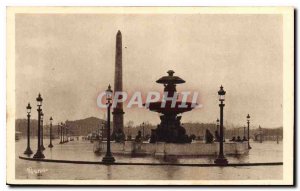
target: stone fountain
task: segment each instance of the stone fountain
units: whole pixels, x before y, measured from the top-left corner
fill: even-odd
[[[179,84],[185,83],[185,81],[179,77],[174,75],[175,72],[173,70],[169,70],[167,76],[164,76],[157,80],[156,82],[164,85],[164,97],[162,101],[155,102],[144,104],[148,105],[148,109],[151,111],[156,112],[161,114],[160,117],[161,122],[155,130],[152,130],[152,133],[150,143],[160,142],[173,143],[190,143],[191,140],[186,133],[185,128],[181,124],[181,116],[177,115],[185,112],[190,111],[193,109],[192,103],[188,102],[184,102],[184,107],[181,106],[182,102],[178,100],[178,96],[176,93],[176,85]],[[172,104],[171,98],[176,99],[176,104]]]

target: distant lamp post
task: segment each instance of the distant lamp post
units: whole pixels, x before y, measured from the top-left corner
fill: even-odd
[[[51,148],[53,147],[52,142],[52,123],[53,119],[54,118],[50,117],[50,145],[49,143],[48,147]]]
[[[65,143],[65,128],[63,123],[61,123],[62,131],[62,143]]]
[[[44,114],[42,110],[41,112],[41,149],[44,150],[45,150],[45,148],[43,142],[44,135],[43,132],[43,127],[44,129],[43,124],[43,120]]]
[[[65,141],[63,142],[67,143],[68,138],[67,135],[68,137],[67,132],[67,127],[65,122],[64,125],[64,131],[65,129],[64,134]]]
[[[142,124],[142,137],[143,135],[142,139],[144,142],[145,138],[144,131],[145,125],[144,121]]]
[[[218,92],[220,104],[219,103],[220,109],[220,140],[223,140],[224,135],[223,128],[223,109],[225,105],[223,102],[225,101],[225,97],[226,91],[225,92],[222,86],[221,86],[219,91]],[[228,160],[225,158],[223,150],[223,141],[219,141],[220,146],[219,149],[219,154],[217,158],[214,162],[217,164],[222,165],[226,165],[228,164]]]
[[[29,102],[27,108],[26,106],[27,112],[27,148],[24,153],[24,154],[29,155],[31,155],[33,153],[30,147],[30,119],[31,107]]]
[[[250,116],[248,113],[247,118],[248,132],[248,137],[247,135],[248,139],[248,149],[251,149],[250,142]]]
[[[37,151],[33,157],[34,158],[45,158],[44,154],[42,153],[41,146],[41,141],[40,143],[41,139],[40,140],[41,132],[41,123],[40,125],[41,119],[41,113],[42,109],[41,108],[43,99],[42,98],[40,94],[39,94],[37,98],[37,100],[36,98],[38,105],[37,103],[38,109],[37,108],[38,114],[38,136]]]
[[[59,144],[62,144],[63,142],[63,138],[62,140],[63,135],[62,126],[61,124],[60,126],[58,122],[58,126],[60,129],[60,140]]]
[[[63,123],[63,137],[64,143],[68,142],[66,141],[67,135],[66,129],[66,125],[67,124]]]
[[[113,163],[115,162],[115,158],[112,155],[110,147],[110,111],[112,96],[113,93],[111,89],[111,86],[109,85],[107,90],[106,91],[107,108],[107,149],[105,157],[103,157],[102,162],[105,163]]]
[[[65,127],[66,133],[65,131],[66,135],[65,133],[66,141],[67,142],[69,142],[69,136],[68,129],[69,131],[67,124],[65,122]]]
[[[264,142],[263,141],[263,131],[260,125],[259,126],[259,133],[260,143]]]

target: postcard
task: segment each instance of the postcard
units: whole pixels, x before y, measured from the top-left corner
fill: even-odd
[[[290,7],[7,7],[7,184],[16,185],[294,185],[294,9]]]

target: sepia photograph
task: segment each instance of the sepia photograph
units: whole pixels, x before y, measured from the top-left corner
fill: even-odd
[[[7,7],[7,127],[7,184],[18,185],[239,185],[294,185],[294,8],[290,7],[19,7]]]

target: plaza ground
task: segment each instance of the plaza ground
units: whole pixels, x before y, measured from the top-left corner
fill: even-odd
[[[23,153],[26,147],[26,139],[22,139],[16,142],[16,179],[33,179],[78,180],[107,180],[111,179],[130,180],[128,179],[137,180],[202,180],[245,180],[249,179],[256,180],[262,179],[277,180],[282,179],[282,166],[262,166],[240,167],[194,167],[172,166],[111,166],[99,165],[77,164],[49,163],[21,160],[17,156],[24,156]],[[51,149],[48,148],[49,140],[45,138],[44,143],[46,149],[44,152],[46,158],[50,159],[71,160],[100,161],[104,155],[98,155],[93,152],[94,145],[88,141],[80,140],[73,141],[63,144],[59,144],[59,140],[55,139],[53,142],[54,147]],[[282,143],[270,142],[261,143],[253,142],[251,144],[252,148],[248,155],[234,156],[227,156],[229,162],[234,163],[282,162]],[[162,158],[146,157],[132,157],[121,155],[115,155],[116,161],[121,162],[170,163],[213,163],[215,156],[191,157],[170,158],[166,160]],[[31,145],[32,150],[36,153],[36,139],[33,139]],[[38,168],[46,171],[39,174],[35,173],[30,170],[37,170]]]

